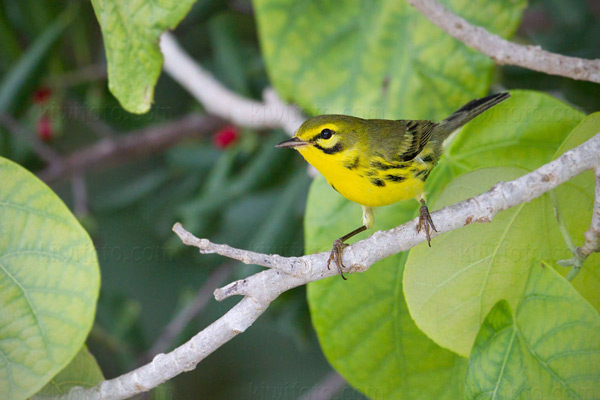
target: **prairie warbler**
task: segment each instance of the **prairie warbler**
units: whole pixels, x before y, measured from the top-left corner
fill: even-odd
[[[417,232],[423,230],[430,246],[430,230],[437,231],[425,202],[424,183],[442,154],[442,143],[450,134],[486,110],[508,98],[510,93],[500,93],[471,101],[439,123],[425,120],[402,120],[364,119],[343,115],[322,115],[311,118],[304,122],[292,138],[277,145],[284,148],[294,148],[325,177],[329,184],[345,198],[362,205],[363,225],[334,241],[327,267],[334,261],[343,279],[342,253],[346,240],[359,233],[372,227],[374,219],[372,207],[384,206],[401,200],[415,198],[421,203]]]

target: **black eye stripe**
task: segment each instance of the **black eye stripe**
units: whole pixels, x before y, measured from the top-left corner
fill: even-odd
[[[334,154],[339,152],[343,150],[344,148],[342,144],[340,143],[338,143],[333,146],[334,147],[329,148],[325,148],[317,144],[314,144],[314,147],[320,150],[326,154]]]

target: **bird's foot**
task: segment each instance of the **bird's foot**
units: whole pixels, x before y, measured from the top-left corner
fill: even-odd
[[[425,233],[429,247],[431,247],[431,238],[430,234],[431,230],[438,232],[433,222],[430,214],[428,209],[426,205],[422,205],[420,209],[419,221],[416,227],[417,232],[420,233],[422,229]]]
[[[341,239],[336,239],[333,244],[327,264],[328,269],[330,269],[330,265],[333,261],[337,267],[339,273],[342,278],[346,280],[345,276],[343,274],[343,270],[345,267],[342,261],[342,257],[343,249],[349,245],[344,243]]]

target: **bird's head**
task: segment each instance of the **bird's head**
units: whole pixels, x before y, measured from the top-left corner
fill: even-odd
[[[362,126],[366,121],[358,118],[342,115],[324,115],[315,117],[309,119],[303,123],[292,138],[277,145],[276,147],[291,148],[298,150],[307,161],[320,170],[320,164],[333,161],[334,158],[342,158],[350,151],[354,151],[362,130]]]

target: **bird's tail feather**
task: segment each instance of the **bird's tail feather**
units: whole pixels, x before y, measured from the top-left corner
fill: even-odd
[[[499,103],[510,97],[510,93],[504,92],[473,100],[466,104],[447,118],[439,123],[438,135],[444,136],[444,138],[480,114]]]

